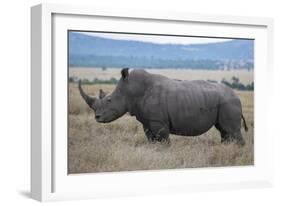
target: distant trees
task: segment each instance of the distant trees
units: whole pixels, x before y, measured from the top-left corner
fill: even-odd
[[[69,83],[71,83],[75,82],[73,77],[69,77]]]
[[[83,84],[117,84],[118,82],[118,80],[117,79],[112,77],[112,78],[108,80],[104,80],[96,78],[92,80],[90,80],[86,78],[85,78],[81,80]],[[69,77],[69,83],[73,83],[78,82],[78,78],[74,77]]]
[[[245,85],[241,83],[238,77],[233,76],[231,79],[231,81],[227,81],[224,77],[221,81],[221,83],[231,88],[243,91],[253,91],[254,89],[254,82]],[[116,78],[112,77],[112,78],[108,80],[104,80],[96,78],[92,80],[86,79],[87,78],[82,79],[82,83],[85,84],[117,84],[118,82],[118,80]],[[73,83],[78,82],[78,78],[76,77],[69,77],[69,83]],[[218,81],[214,80],[206,80],[209,82],[214,83],[218,83]]]
[[[139,57],[131,56],[127,57],[123,56],[107,56],[85,55],[81,56],[77,55],[69,55],[69,67],[99,67],[105,70],[108,68],[120,68],[124,67],[139,68],[154,68],[163,69],[167,68],[184,69],[194,69],[217,70],[242,69],[249,70],[253,69],[253,62],[245,60],[223,60],[201,59],[186,59],[188,58],[172,59],[166,58],[164,59],[152,57]]]
[[[254,82],[253,82],[250,84],[245,85],[241,83],[240,82],[239,78],[234,76],[231,78],[231,82],[226,81],[228,80],[222,79],[221,83],[222,83],[234,89],[245,91],[253,91],[254,89]]]

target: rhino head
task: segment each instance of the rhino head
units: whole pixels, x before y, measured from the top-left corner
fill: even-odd
[[[124,87],[124,83],[126,83],[129,74],[128,72],[128,68],[126,68],[121,71],[122,76],[118,83],[118,84],[114,91],[110,94],[105,93],[102,89],[99,92],[99,98],[88,96],[83,90],[81,84],[81,80],[79,81],[79,85],[78,87],[81,95],[90,108],[94,109],[96,121],[102,123],[108,123],[115,120],[124,115],[127,111],[127,105],[126,96],[122,87]]]

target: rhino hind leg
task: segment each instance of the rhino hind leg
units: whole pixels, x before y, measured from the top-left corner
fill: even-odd
[[[242,135],[241,131],[237,131],[239,132],[233,133],[232,137],[233,135],[233,139],[238,145],[243,146],[245,145],[245,141]]]
[[[230,144],[228,143],[232,142],[232,139],[230,134],[224,132],[220,132],[221,134],[221,143],[226,144]]]
[[[241,146],[245,144],[241,131],[241,120],[242,112],[241,105],[240,101],[236,100],[238,101],[233,101],[219,106],[218,117],[217,121],[216,128],[220,131],[222,140],[220,141],[223,143],[227,143],[234,142]]]
[[[215,127],[219,130],[221,137],[221,143],[226,144],[230,144],[228,143],[234,142],[239,145],[242,146],[246,145],[245,144],[244,138],[243,137],[241,131],[233,132],[228,132],[222,128],[219,124],[216,124]]]
[[[221,143],[226,144],[230,143],[231,141],[231,137],[230,133],[226,132],[219,124],[215,124],[215,126],[220,133],[221,137]]]

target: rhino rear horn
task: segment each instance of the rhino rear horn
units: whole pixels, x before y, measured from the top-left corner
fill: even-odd
[[[99,99],[103,99],[107,94],[108,93],[104,92],[101,88],[99,91]]]
[[[128,77],[129,75],[129,68],[123,68],[121,72],[122,77],[125,81]]]
[[[81,84],[81,80],[79,80],[79,84],[78,89],[79,87],[80,94],[88,105],[89,105],[91,108],[93,104],[96,100],[96,98],[94,97],[92,97],[86,94],[83,90]]]

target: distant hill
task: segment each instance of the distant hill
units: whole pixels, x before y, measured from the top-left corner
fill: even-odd
[[[192,44],[188,45],[174,44],[158,44],[146,42],[127,40],[119,40],[90,36],[81,33],[71,32],[69,35],[69,62],[70,66],[95,67],[123,67],[146,68],[150,67],[157,68],[180,68],[207,69],[242,68],[249,69],[253,68],[253,58],[254,42],[249,40],[233,40],[225,42],[201,44]]]

